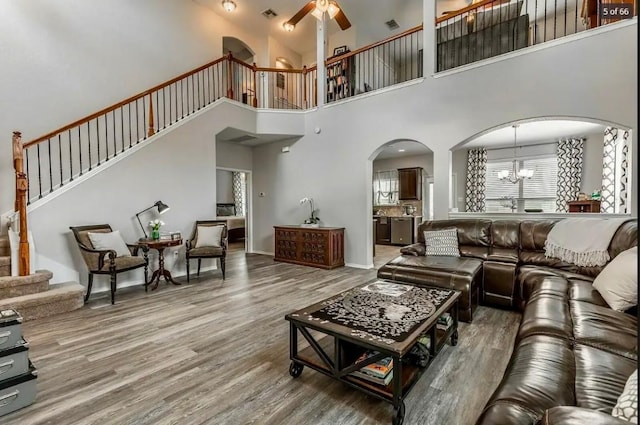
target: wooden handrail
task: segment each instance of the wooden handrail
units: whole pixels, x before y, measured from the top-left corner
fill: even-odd
[[[223,55],[224,56],[155,86],[119,102],[50,132],[22,145],[25,149],[54,137],[59,134],[78,127],[104,115],[114,111],[126,105],[141,99],[167,87],[179,81],[191,76],[208,68],[228,60],[231,69],[231,63],[236,63],[253,71],[254,73],[258,71],[292,73],[303,73],[303,69],[284,69],[252,66],[234,57],[231,53]],[[155,134],[153,118],[153,105],[151,100],[149,105],[150,113],[148,128],[147,132],[148,136]],[[232,80],[232,71],[230,68],[229,77],[229,86],[227,94],[229,98],[233,98]],[[317,65],[306,69],[309,72],[317,70]],[[258,103],[256,99],[253,103]]]
[[[95,113],[80,119],[31,141],[23,145],[26,148],[51,138],[59,134],[79,126],[115,110],[127,104],[131,103],[166,87],[174,83],[224,61],[228,59],[227,55],[222,57],[176,77],[154,87],[101,110]]]
[[[438,24],[461,15],[465,13],[485,6],[492,3],[501,4],[505,2],[505,0],[483,0],[483,1],[470,5],[458,10],[452,12],[448,14],[438,18],[436,18],[435,23]]]
[[[12,137],[13,155],[13,159],[16,181],[15,192],[15,209],[19,216],[19,238],[18,261],[19,276],[25,276],[30,274],[30,265],[27,220],[27,200],[28,182],[26,174],[23,167],[23,153],[24,149],[20,132],[15,131]]]
[[[346,53],[342,55],[329,59],[325,61],[325,65],[327,66],[331,64],[348,58],[356,55],[363,52],[380,46],[406,36],[420,31],[424,28],[422,24],[420,25],[405,31],[396,35],[375,43],[362,47],[351,52]]]

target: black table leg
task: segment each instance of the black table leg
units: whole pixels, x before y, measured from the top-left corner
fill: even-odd
[[[403,423],[405,414],[405,407],[402,395],[403,388],[402,387],[402,361],[400,357],[393,356],[393,398],[394,416],[392,420],[392,425],[400,425]]]

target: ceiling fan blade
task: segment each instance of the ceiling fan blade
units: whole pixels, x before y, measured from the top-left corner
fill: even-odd
[[[342,8],[335,2],[339,9],[338,13],[336,14],[335,19],[338,24],[342,30],[345,30],[351,27],[351,23],[350,22],[346,16]]]
[[[315,9],[316,4],[315,0],[311,0],[290,19],[290,20],[286,22],[293,25],[295,25],[310,12]]]

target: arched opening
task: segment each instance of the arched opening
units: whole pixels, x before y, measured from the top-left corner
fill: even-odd
[[[253,64],[254,60],[255,53],[248,45],[238,38],[226,36],[223,39],[223,54],[227,54],[231,53],[235,58],[244,62],[248,64]]]
[[[457,194],[452,213],[523,214],[560,214],[572,212],[592,212],[610,214],[631,214],[632,161],[632,135],[629,128],[619,124],[584,118],[566,117],[544,117],[508,123],[479,133],[452,149],[452,170],[458,177],[454,183]]]
[[[417,227],[423,221],[433,217],[433,152],[421,142],[405,139],[397,139],[381,145],[370,157],[371,171],[369,182],[370,199],[369,203],[373,218],[370,233],[371,264],[377,268],[399,255],[399,248],[417,242]]]
[[[252,73],[252,68],[233,61],[232,65],[233,69],[232,76],[232,86],[228,89],[227,96],[232,98],[245,104],[253,104],[255,107],[257,102],[256,95],[256,89],[254,86],[254,79]],[[254,51],[244,42],[234,37],[223,37],[223,52],[225,55],[230,54],[236,59],[249,65],[253,65],[254,61]],[[223,73],[229,72],[224,68]]]

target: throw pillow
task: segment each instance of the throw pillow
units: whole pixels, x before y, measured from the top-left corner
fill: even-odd
[[[88,232],[88,236],[95,250],[114,250],[118,257],[127,257],[131,256],[131,253],[125,242],[121,236],[119,231],[115,231],[111,232],[96,232],[98,233]]]
[[[638,411],[637,407],[638,403],[638,387],[637,368],[628,379],[622,393],[619,397],[616,404],[613,409],[611,416],[637,424],[638,422]]]
[[[224,227],[223,225],[216,225],[214,226],[197,226],[197,238],[195,248],[203,247],[221,247],[222,234]]]
[[[614,310],[624,311],[638,304],[638,277],[637,273],[638,257],[637,246],[619,254],[606,266],[594,280],[593,287],[601,294],[603,298],[609,305]]]
[[[426,250],[426,255],[439,256],[447,256],[460,257],[460,254],[458,245],[457,228],[451,228],[435,231],[425,231],[424,235]]]

